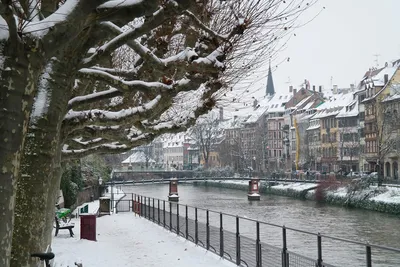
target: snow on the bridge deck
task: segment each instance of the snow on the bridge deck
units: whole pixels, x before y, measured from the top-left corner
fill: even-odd
[[[143,218],[137,217],[132,213],[119,213],[114,215],[101,217],[97,218],[97,242],[85,240],[80,240],[79,234],[80,232],[79,228],[80,224],[78,219],[73,219],[75,223],[74,233],[76,234],[74,238],[69,237],[68,231],[61,231],[57,237],[53,237],[52,249],[56,256],[55,261],[57,267],[74,267],[75,262],[83,264],[83,267],[108,267],[112,266],[125,267],[135,266],[176,267],[224,267],[222,266],[230,267],[237,266],[223,259],[221,259],[216,255],[200,247],[196,247],[193,243],[182,238]]]
[[[248,185],[248,180],[225,180],[221,181],[214,181],[217,182],[225,183],[234,184],[241,184]]]
[[[284,190],[288,190],[288,189],[296,191],[300,191],[307,190],[313,188],[314,188],[319,184],[313,183],[282,183],[284,184],[280,184],[273,186],[270,187],[274,189]]]

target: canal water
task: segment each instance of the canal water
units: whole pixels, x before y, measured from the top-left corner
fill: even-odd
[[[201,208],[222,212],[298,229],[347,239],[400,248],[400,217],[388,214],[364,210],[352,209],[285,197],[270,195],[262,195],[260,201],[251,202],[247,200],[247,191],[179,184],[179,204],[194,206]],[[325,262],[337,266],[366,266],[365,255],[365,247],[341,242],[323,239],[323,258]],[[287,230],[287,236],[288,249],[311,258],[316,258],[317,244],[317,237]],[[134,193],[156,198],[167,200],[168,192],[168,184],[153,184],[151,185],[138,185],[121,187],[125,193]],[[387,251],[372,249],[373,266],[385,267],[400,266],[400,254]],[[268,225],[261,225],[261,241],[278,247],[282,247],[282,230]],[[255,239],[255,222],[241,222],[241,234]],[[219,226],[218,214],[210,213],[211,225]],[[235,222],[233,218],[224,226],[225,230],[235,231]],[[199,218],[206,215],[199,211]],[[268,266],[264,262],[263,266]]]

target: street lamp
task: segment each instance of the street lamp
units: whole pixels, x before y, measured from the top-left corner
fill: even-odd
[[[253,172],[256,168],[256,158],[254,155],[253,159],[254,163],[251,165],[253,165],[252,168]],[[253,166],[254,166],[254,167],[253,168]]]

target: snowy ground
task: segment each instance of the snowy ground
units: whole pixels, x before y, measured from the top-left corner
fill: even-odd
[[[270,187],[273,189],[284,190],[288,190],[288,189],[296,191],[300,191],[307,190],[313,188],[314,188],[319,185],[318,184],[312,183],[284,183],[276,185]]]
[[[82,263],[84,267],[139,267],[144,266],[148,267],[152,266],[169,267],[197,267],[216,266],[220,267],[225,266],[230,267],[237,266],[223,259],[221,259],[216,255],[200,247],[196,247],[193,243],[171,233],[159,226],[139,217],[135,217],[134,213],[120,213],[114,215],[97,218],[97,242],[85,240],[80,240],[79,219],[75,219],[74,238],[69,237],[68,231],[60,231],[59,235],[53,238],[52,249],[56,256],[55,261],[56,267],[75,267],[74,262]]]
[[[388,186],[384,187],[370,186],[370,187],[361,191],[356,192],[356,194],[352,195],[352,198],[357,199],[366,199],[384,203],[400,203],[400,188]],[[288,190],[288,189],[300,192],[304,190],[308,190],[319,185],[315,183],[301,183],[297,182],[293,183],[289,182],[284,183],[280,183],[271,187],[271,188],[281,190]],[[347,187],[340,187],[335,190],[328,191],[329,195],[345,198],[348,196],[347,191],[348,193]],[[233,184],[239,184],[248,185],[248,180],[243,181],[231,180],[225,180],[220,183]]]
[[[385,187],[370,186],[369,188],[359,191],[355,192],[352,198],[361,200],[366,199],[384,203],[395,203],[400,204],[400,188],[387,186]],[[327,193],[334,196],[343,197],[347,197],[348,195],[346,187],[341,187],[336,190]]]
[[[72,213],[78,217],[80,213],[80,209],[86,205],[89,205],[87,214],[97,214],[97,213],[99,209],[99,200],[94,200],[94,201],[87,203],[85,203],[77,207]],[[117,201],[125,196],[125,194],[121,189],[114,187],[113,190],[115,203],[113,204],[115,205]],[[104,197],[108,197],[111,198],[111,187],[108,187],[105,194],[104,193]]]
[[[400,188],[394,187],[386,187],[387,191],[372,198],[370,199],[378,202],[393,203],[400,203]]]

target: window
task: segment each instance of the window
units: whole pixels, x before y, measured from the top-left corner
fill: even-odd
[[[271,131],[269,131],[268,136],[269,138],[267,139],[273,139],[273,132]]]
[[[279,157],[282,157],[282,152],[283,151],[279,150]]]
[[[277,151],[275,150],[274,150],[274,157],[278,156],[277,155]]]

